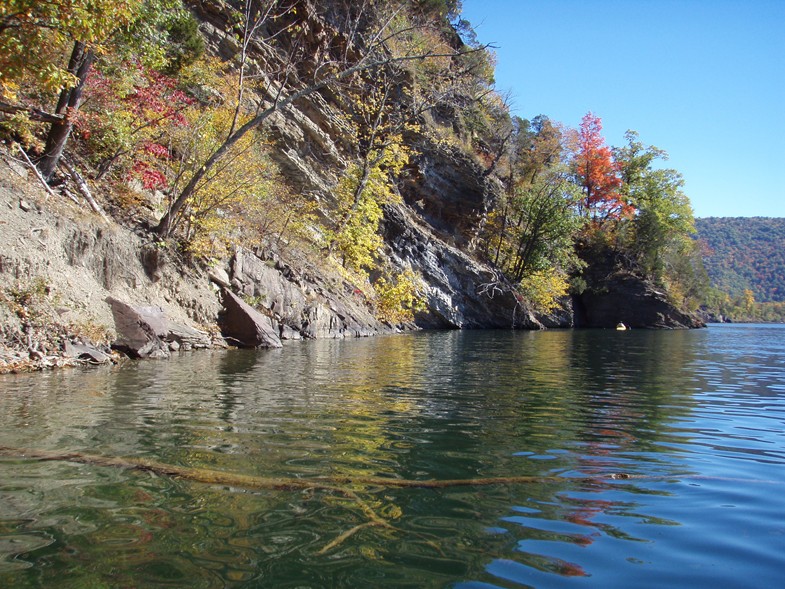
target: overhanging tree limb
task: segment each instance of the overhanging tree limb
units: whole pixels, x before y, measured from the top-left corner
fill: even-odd
[[[461,52],[438,53],[428,52],[423,54],[395,57],[387,56],[375,59],[367,55],[361,58],[357,63],[338,72],[327,76],[287,96],[279,95],[269,107],[257,114],[228,137],[193,175],[190,180],[172,203],[153,231],[164,237],[168,236],[172,230],[173,222],[206,174],[229,152],[236,143],[250,131],[257,128],[275,113],[285,109],[298,100],[322,89],[336,82],[343,80],[361,72],[400,63],[425,60],[442,57],[454,57],[483,50],[486,46]]]

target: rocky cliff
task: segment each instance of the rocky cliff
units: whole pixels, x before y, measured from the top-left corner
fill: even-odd
[[[666,291],[626,269],[624,264],[615,258],[612,252],[594,249],[590,252],[581,252],[586,259],[587,267],[582,276],[585,281],[585,289],[572,295],[572,318],[575,328],[612,328],[621,323],[630,328],[683,329],[705,327],[704,323],[697,315],[681,311],[671,302]]]
[[[59,192],[49,197],[30,170],[7,150],[0,154],[0,276],[6,285],[0,301],[4,362],[21,362],[29,356],[55,363],[66,347],[113,341],[135,348],[131,355],[166,354],[176,350],[228,342],[235,345],[274,346],[287,339],[361,337],[407,329],[541,329],[545,327],[610,327],[621,321],[633,327],[695,327],[699,323],[675,310],[664,295],[633,276],[607,272],[552,316],[539,318],[507,279],[475,251],[490,206],[501,193],[501,183],[478,159],[455,145],[434,140],[434,119],[425,115],[419,122],[421,131],[410,131],[406,137],[413,156],[395,185],[402,202],[386,206],[383,224],[385,262],[395,269],[411,268],[422,277],[425,306],[410,324],[392,325],[378,320],[364,294],[313,255],[281,250],[273,245],[237,249],[231,258],[205,268],[184,261],[137,225],[122,226],[93,214],[78,198],[68,200]],[[320,215],[330,218],[336,184],[347,168],[352,148],[341,113],[344,97],[327,89],[309,94],[275,115],[266,126],[275,143],[274,155],[292,187],[320,204]],[[211,52],[229,61],[239,50],[220,1],[188,2],[201,23],[200,28]],[[318,15],[309,1],[303,0],[301,10],[309,16],[306,32],[315,52],[341,35],[329,21],[329,12]],[[255,75],[264,75],[264,60],[275,59],[258,46]],[[459,122],[443,116],[438,125],[457,127]],[[129,324],[142,328],[132,335],[120,333]]]
[[[491,201],[500,189],[499,181],[486,173],[476,160],[459,148],[433,141],[429,132],[430,117],[422,117],[422,132],[409,133],[407,139],[414,154],[397,188],[404,200],[403,204],[388,207],[385,212],[386,254],[394,266],[413,268],[424,279],[427,310],[416,317],[416,328],[543,328],[525,303],[514,295],[514,289],[498,271],[472,255],[472,248]],[[321,213],[328,217],[336,183],[348,165],[346,121],[341,115],[344,98],[327,90],[310,94],[276,115],[268,128],[278,142],[275,156],[293,187],[322,203]],[[192,3],[213,52],[228,58],[236,54],[237,48],[218,2],[208,3]],[[335,334],[337,330],[362,335],[379,330],[378,324],[351,301],[342,305],[343,323],[317,329],[320,335]],[[330,38],[342,35],[330,22],[329,12],[319,14],[309,2],[303,2],[302,13],[308,15],[306,30],[314,53],[321,51]],[[244,286],[246,294],[266,296],[266,286]],[[288,300],[284,293],[278,292],[270,297]],[[308,319],[298,319],[294,322],[299,326],[308,324]],[[289,266],[286,271],[291,275],[299,273]],[[291,324],[293,320],[284,318],[284,324]]]
[[[632,275],[621,277],[606,271],[600,283],[582,295],[564,301],[562,309],[546,317],[536,317],[502,274],[476,254],[475,247],[488,211],[502,190],[501,182],[474,157],[459,147],[434,140],[434,127],[459,127],[459,122],[448,111],[436,122],[433,115],[420,118],[420,132],[409,132],[407,139],[413,155],[397,187],[404,203],[386,207],[384,226],[387,257],[394,267],[411,267],[424,279],[427,309],[416,316],[416,328],[482,329],[489,328],[540,329],[544,327],[610,327],[622,320],[637,327],[696,327],[701,323],[675,309],[663,294]],[[341,113],[343,97],[327,91],[310,94],[278,114],[270,127],[278,143],[277,158],[292,185],[302,192],[309,193],[324,204],[322,213],[328,216],[333,189],[347,164],[347,138]],[[229,57],[233,46],[215,4],[193,4],[214,51]],[[374,322],[352,304],[338,314],[345,319],[338,331],[367,335]],[[329,22],[321,21],[312,7],[304,10],[309,16],[310,41],[316,48],[325,44],[331,35],[339,35]],[[244,287],[247,294],[261,295],[268,287]],[[301,329],[309,321],[299,319],[293,323]],[[321,335],[337,333],[335,328],[318,331]],[[275,297],[289,300],[280,292]],[[292,324],[292,319],[283,319],[284,324]]]

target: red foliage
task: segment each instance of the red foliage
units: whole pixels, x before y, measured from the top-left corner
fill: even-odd
[[[601,133],[602,129],[601,119],[589,112],[583,118],[579,129],[577,151],[574,162],[575,173],[585,195],[580,204],[583,213],[589,215],[595,221],[611,220],[629,216],[634,212],[634,208],[622,199],[619,190],[622,182],[619,173],[619,167],[613,159],[611,149],[607,146]]]
[[[170,159],[171,156],[168,148],[164,146],[157,143],[149,142],[144,144],[143,148],[145,152],[159,159]]]
[[[164,173],[154,168],[149,162],[143,161],[137,161],[132,167],[129,173],[130,177],[140,178],[144,189],[149,190],[155,190],[167,187],[167,179]]]
[[[166,136],[166,127],[183,127],[189,124],[183,112],[196,101],[177,88],[177,80],[134,62],[125,63],[125,74],[121,76],[107,74],[99,68],[95,68],[88,79],[86,108],[80,111],[77,123],[82,138],[86,140],[97,139],[99,143],[107,136],[117,136],[117,119],[107,116],[107,112],[121,114],[123,119],[130,122],[130,129],[124,129],[126,123],[119,125],[124,135],[107,155],[109,165],[120,155],[127,155],[132,159],[126,176],[140,179],[145,189],[153,190],[165,188],[167,184],[164,162],[172,158],[169,149],[153,138]]]
[[[117,86],[118,80],[116,76],[105,75],[99,68],[94,68],[87,82],[87,90],[90,100],[103,110],[113,110],[124,109],[135,115],[140,126],[157,126],[169,121],[176,126],[186,126],[187,121],[181,112],[188,106],[193,105],[195,101],[177,88],[177,80],[136,63],[128,64],[129,69],[135,70],[131,91],[124,93]],[[93,107],[94,112],[100,110]]]
[[[176,87],[177,83],[176,79],[154,71],[143,68],[140,64],[137,67],[142,83],[135,85],[135,91],[127,96],[126,100],[131,106],[133,111],[157,124],[165,120],[171,120],[176,126],[184,126],[188,124],[182,113],[183,108],[193,104],[194,100]]]

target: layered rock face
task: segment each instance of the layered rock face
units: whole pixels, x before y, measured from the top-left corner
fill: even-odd
[[[540,329],[544,326],[533,315],[524,301],[516,296],[510,284],[494,269],[477,261],[458,248],[449,245],[435,236],[434,232],[424,225],[418,223],[409,207],[401,206],[387,208],[385,225],[391,260],[401,267],[409,266],[417,269],[427,285],[427,310],[417,316],[417,326],[425,328],[473,329],[486,328],[517,329]]]
[[[301,259],[298,267],[284,261],[273,252],[257,251],[239,249],[234,255],[227,273],[228,282],[231,288],[264,309],[280,339],[300,339],[362,337],[393,332],[394,328],[379,321],[372,315],[360,293],[347,283],[335,277],[331,281]]]
[[[588,290],[573,299],[575,327],[612,328],[620,322],[631,328],[651,328],[682,329],[704,327],[703,322],[695,316],[681,312],[669,302],[665,293],[660,291],[636,277],[625,273],[619,273],[608,279],[601,288]]]
[[[434,144],[426,131],[409,135],[414,154],[397,187],[405,204],[386,207],[384,224],[389,262],[400,269],[411,268],[423,277],[428,308],[415,319],[418,328],[518,328],[535,329],[543,327],[499,272],[470,255],[490,204],[500,190],[499,181],[484,174],[481,165],[459,148]],[[362,301],[345,296],[354,289],[344,284],[327,297],[331,287],[304,284],[314,280],[288,266],[246,252],[235,257],[232,266],[234,290],[251,297],[261,297],[271,316],[279,324],[282,337],[328,337],[361,336],[391,330],[373,318]],[[311,195],[322,204],[321,214],[329,219],[332,192],[348,162],[346,123],[341,114],[342,98],[326,90],[310,94],[276,115],[266,128],[279,144],[274,155],[294,189]],[[193,4],[214,52],[228,58],[236,51],[233,39],[225,33],[225,21],[213,4]],[[316,16],[316,11],[308,7],[309,37],[315,48],[340,34]]]
[[[632,276],[618,277],[564,302],[563,309],[549,317],[536,317],[498,270],[480,260],[475,250],[487,213],[502,192],[501,182],[463,149],[435,139],[434,127],[456,127],[451,115],[442,113],[438,124],[430,113],[419,121],[421,130],[407,133],[406,140],[413,157],[396,186],[404,204],[386,207],[384,226],[387,258],[393,267],[413,269],[424,279],[427,309],[415,318],[418,328],[474,329],[479,328],[608,327],[622,321],[633,326],[662,327],[693,327],[701,323],[676,311],[663,295]],[[370,335],[392,329],[373,318],[362,300],[351,297],[351,286],[319,283],[316,272],[307,272],[269,256],[238,252],[231,265],[233,291],[259,299],[281,337],[338,337]],[[342,111],[346,98],[325,89],[305,96],[286,109],[275,114],[265,128],[277,141],[275,155],[293,189],[310,195],[321,204],[320,212],[329,222],[334,189],[353,152]],[[228,26],[219,1],[191,3],[213,52],[227,59],[235,57],[239,48],[235,38],[227,32]],[[319,5],[303,0],[301,14],[307,14],[306,40],[316,54],[344,37],[330,19],[330,4]],[[276,60],[267,47],[256,47],[258,61]],[[304,81],[310,72],[307,63],[298,67]]]

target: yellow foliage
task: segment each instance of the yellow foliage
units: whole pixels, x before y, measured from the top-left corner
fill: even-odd
[[[277,166],[270,157],[270,143],[258,132],[246,134],[218,164],[209,170],[197,186],[180,215],[187,250],[196,257],[220,258],[226,256],[240,241],[249,246],[265,238],[286,239],[304,234],[306,226],[314,220],[315,204],[298,195],[290,193]],[[190,178],[226,138],[234,116],[234,106],[229,100],[206,109],[190,109],[186,114],[189,124],[171,130],[170,151],[179,155],[179,161],[172,162],[173,194]],[[211,87],[221,95],[229,95],[235,83],[231,76],[217,76],[210,78]]]
[[[408,150],[404,147],[402,138],[398,136],[383,150],[369,154],[364,167],[357,164],[352,166],[339,183],[335,193],[338,201],[338,225],[330,236],[332,245],[340,255],[343,265],[357,271],[375,266],[375,258],[383,243],[382,237],[378,233],[379,224],[383,216],[382,205],[400,202],[400,197],[392,188],[390,176],[399,173],[408,160]]]
[[[113,32],[135,20],[141,12],[142,0],[51,0],[44,2],[37,0],[4,0],[0,5],[0,22],[4,25],[0,30],[0,88],[8,91],[17,80],[31,77],[43,88],[49,91],[56,91],[74,79],[65,68],[62,52],[76,41],[88,42],[97,50],[96,44],[107,40]]]
[[[374,285],[376,293],[375,301],[376,307],[376,314],[379,319],[393,325],[413,321],[415,312],[425,310],[425,302],[422,292],[422,280],[413,270],[408,269],[388,280],[383,277],[379,278]]]
[[[545,314],[550,313],[558,307],[558,300],[567,294],[569,286],[566,276],[552,269],[533,272],[522,279],[520,283],[521,292],[532,305],[537,312]]]

